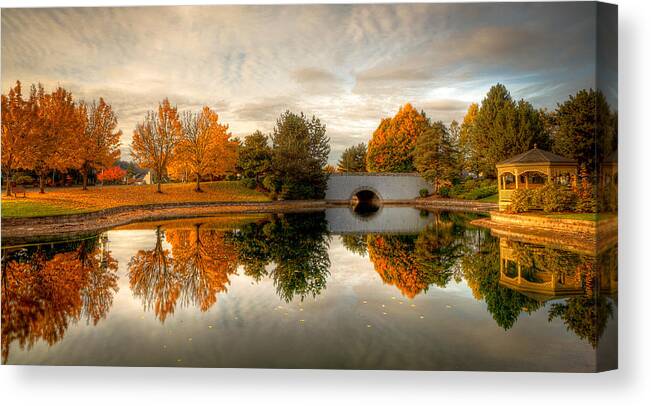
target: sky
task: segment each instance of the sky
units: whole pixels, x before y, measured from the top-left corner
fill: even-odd
[[[129,146],[135,125],[166,96],[181,110],[199,110],[204,104],[215,110],[234,136],[242,137],[258,129],[266,133],[272,131],[277,117],[286,109],[317,116],[326,125],[331,144],[330,162],[335,164],[345,147],[368,141],[382,118],[394,115],[401,105],[409,102],[435,120],[461,121],[470,102],[480,102],[490,87],[498,82],[506,85],[514,98],[529,100],[535,107],[552,109],[582,88],[595,88],[595,5],[587,3],[531,3],[257,6],[204,6],[20,9],[2,9],[2,90],[4,94],[18,79],[26,86],[40,81],[49,91],[59,84],[72,91],[75,98],[88,101],[103,97],[114,107],[122,132],[122,158],[129,160]]]

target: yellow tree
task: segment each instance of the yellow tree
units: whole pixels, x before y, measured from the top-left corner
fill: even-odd
[[[186,112],[182,118],[182,126],[183,132],[174,152],[174,161],[172,165],[175,172],[183,175],[186,171],[195,176],[196,182],[195,192],[202,192],[200,185],[201,178],[209,174],[217,175],[233,169],[236,163],[237,143],[229,140],[231,135],[228,131],[228,125],[219,123],[219,116],[206,105],[200,113]]]
[[[25,156],[30,134],[32,130],[32,126],[34,122],[32,112],[31,104],[22,98],[22,92],[21,83],[17,81],[15,87],[10,89],[8,95],[2,94],[1,99],[2,145],[2,169],[5,175],[6,189],[7,196],[11,196],[11,183],[12,171],[20,166]]]
[[[137,164],[154,172],[156,176],[157,186],[157,192],[162,193],[161,187],[162,179],[166,172],[168,166],[172,159],[173,152],[182,135],[182,130],[181,125],[176,107],[172,107],[167,98],[159,105],[157,113],[152,111],[148,112],[143,122],[137,124],[131,145],[131,153]]]
[[[23,167],[34,170],[39,175],[40,193],[44,193],[45,179],[49,171],[53,170],[64,171],[73,166],[79,161],[76,153],[78,141],[82,136],[86,118],[82,108],[75,104],[71,93],[61,86],[51,93],[45,93],[44,88],[39,83],[38,87],[32,86],[29,103],[31,104],[34,117],[32,129],[29,134],[28,146],[24,158]]]
[[[81,106],[86,116],[85,124],[83,135],[78,144],[79,150],[78,154],[79,168],[83,177],[83,190],[87,190],[87,183],[89,172],[94,169],[95,170],[103,169],[108,167],[121,157],[119,148],[122,131],[116,131],[117,123],[117,118],[110,105],[105,102],[103,98],[99,98],[99,102],[94,102],[89,105],[82,104]]]
[[[428,128],[429,123],[424,113],[416,111],[411,104],[404,104],[393,118],[384,118],[373,134],[368,146],[366,166],[369,172],[411,172],[415,170],[413,158],[417,138]]]
[[[471,103],[469,106],[460,128],[459,135],[459,156],[462,170],[469,171],[477,171],[476,165],[472,163],[471,154],[471,143],[472,141],[471,136],[473,127],[478,113],[479,107],[478,103]]]

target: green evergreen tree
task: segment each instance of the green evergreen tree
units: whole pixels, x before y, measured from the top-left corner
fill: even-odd
[[[457,164],[455,161],[456,152],[454,148],[453,141],[447,129],[443,123],[439,121],[434,123],[417,138],[414,156],[414,161],[416,168],[423,178],[433,184],[435,192],[441,184],[445,182],[452,182],[456,176],[457,170]]]
[[[585,164],[590,173],[594,173],[597,164],[610,154],[617,146],[617,122],[616,115],[609,106],[602,92],[590,89],[580,91],[558,106],[554,115],[554,132],[552,136],[552,151],[558,154],[578,160],[580,166]]]
[[[277,197],[288,200],[305,199],[319,199],[324,197],[329,174],[324,171],[330,150],[329,139],[326,135],[326,128],[316,116],[309,119],[302,113],[297,114],[286,111],[279,118],[271,138],[272,142],[272,152],[271,175],[265,182],[266,186],[274,192]]]
[[[366,144],[360,142],[360,144],[346,148],[342,154],[341,159],[339,160],[337,168],[339,172],[366,172],[366,155],[367,151]]]
[[[242,176],[246,185],[251,188],[259,188],[263,187],[263,180],[269,173],[271,169],[272,153],[271,147],[268,144],[268,137],[259,131],[255,132],[245,137],[244,141],[239,150],[237,169]]]
[[[494,177],[496,174],[495,163],[531,149],[536,143],[539,148],[547,149],[549,144],[549,138],[545,130],[539,111],[535,110],[531,104],[523,100],[515,102],[504,85],[498,84],[491,88],[482,102],[471,130],[471,160],[476,162],[478,171],[489,177]]]

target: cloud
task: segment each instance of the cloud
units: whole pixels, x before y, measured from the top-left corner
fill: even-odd
[[[282,113],[287,110],[296,110],[296,106],[294,100],[291,98],[275,98],[273,99],[267,99],[243,104],[232,111],[235,116],[240,120],[258,122],[269,122],[274,121]]]
[[[593,3],[565,3],[382,4],[336,5],[213,6],[7,9],[2,11],[2,62],[1,81],[4,92],[19,78],[24,84],[41,82],[49,88],[60,85],[70,88],[77,97],[89,100],[103,96],[114,106],[123,134],[123,149],[129,144],[134,125],[165,96],[182,109],[198,109],[205,104],[215,108],[234,134],[246,134],[257,129],[270,132],[278,115],[287,109],[315,114],[325,123],[333,139],[332,162],[344,147],[369,138],[381,119],[394,114],[407,101],[425,110],[432,118],[446,122],[462,117],[470,101],[480,102],[491,85],[503,82],[515,97],[528,99],[538,107],[552,107],[583,87],[595,87],[595,7]]]

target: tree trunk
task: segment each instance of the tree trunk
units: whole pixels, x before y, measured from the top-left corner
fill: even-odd
[[[45,190],[45,175],[43,174],[39,174],[39,186],[40,190],[39,193],[43,194],[45,193],[44,188]]]
[[[196,186],[195,191],[198,192],[202,192],[200,185],[200,180],[201,178],[199,174],[197,172],[196,177]]]
[[[157,179],[157,191],[158,193],[162,193],[161,184],[161,180],[159,179],[161,178]]]
[[[7,181],[6,190],[6,194],[9,198],[11,195],[11,190],[12,192],[11,183],[11,171],[9,168],[7,171],[7,176],[6,183]]]
[[[86,165],[85,165],[81,168],[82,176],[82,183],[83,185],[82,190],[87,190],[88,176],[88,169]]]

